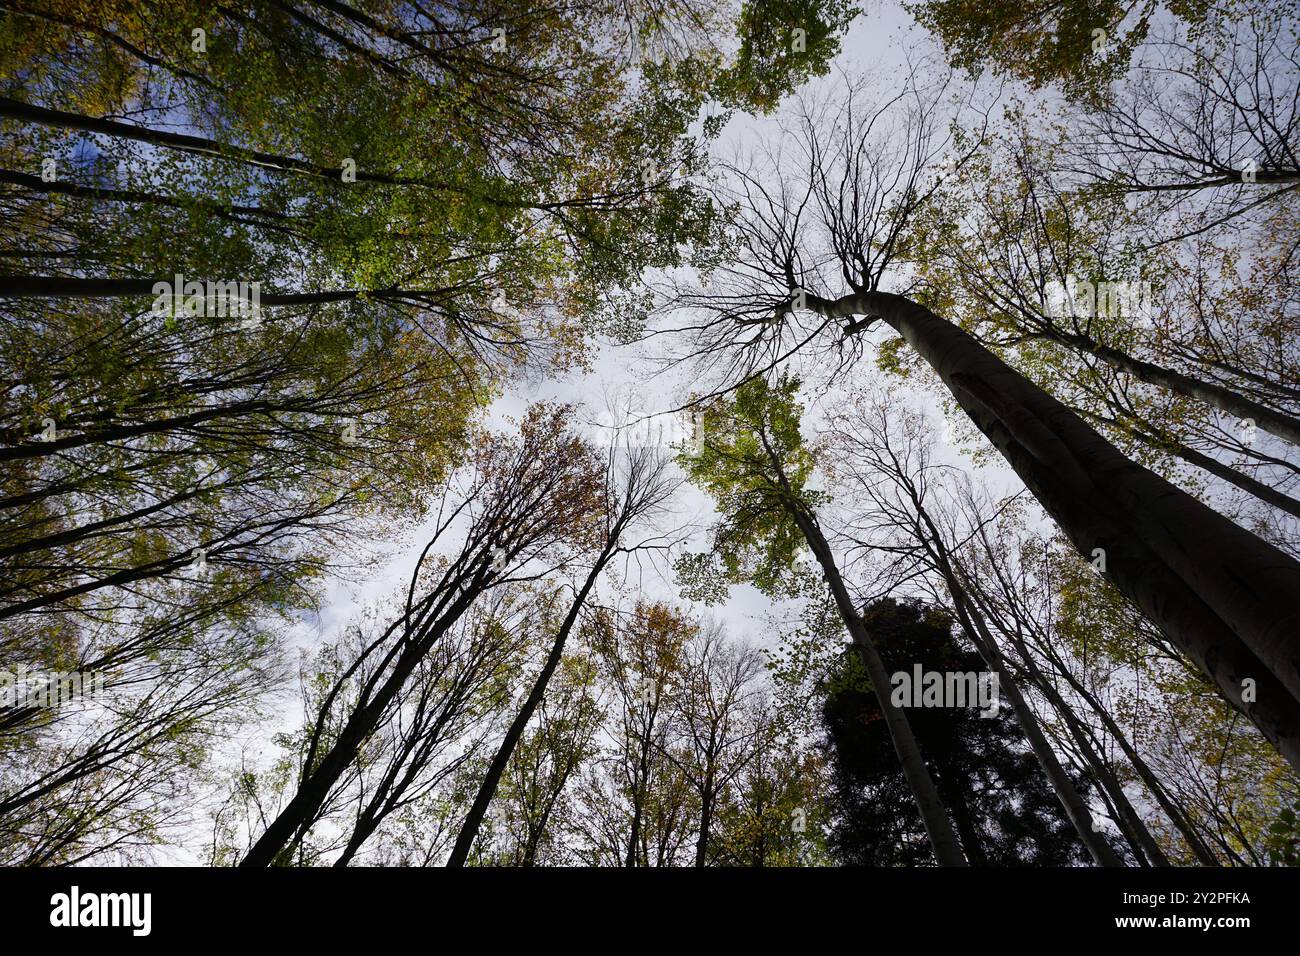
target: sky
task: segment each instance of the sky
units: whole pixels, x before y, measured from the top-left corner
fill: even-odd
[[[543,400],[577,404],[593,444],[607,442],[610,407],[630,407],[640,415],[678,408],[692,383],[681,373],[662,373],[643,346],[617,346],[606,343],[596,349],[588,369],[548,378],[529,376],[513,382],[488,410],[486,420],[490,427],[508,430],[531,403]],[[361,611],[407,584],[436,517],[392,535],[390,528],[372,542],[376,565],[365,574],[327,579],[318,611],[301,615],[289,631],[289,654],[297,659],[330,642]],[[805,90],[814,95],[839,83],[839,70],[885,77],[902,74],[908,65],[938,52],[934,42],[895,1],[867,0],[865,12],[854,22],[828,77],[813,80]],[[798,621],[798,602],[774,603],[750,585],[734,586],[726,603],[710,607],[693,605],[694,612],[723,622],[731,635],[765,648],[774,648],[782,631],[773,621]],[[303,719],[296,681],[290,681],[273,706],[279,718],[262,722],[228,743],[230,757],[267,760],[276,754],[272,736],[295,729]],[[706,529],[714,512],[706,495],[684,483],[675,500],[681,523],[697,529],[688,546],[693,552],[707,549]],[[774,134],[775,118],[758,119],[739,113],[734,116],[713,148],[722,157]],[[678,596],[670,570],[661,564],[628,569],[626,585],[644,596],[691,606]],[[805,431],[815,432],[818,421],[844,397],[841,387],[806,395]],[[677,441],[683,433],[683,419],[669,415],[647,420],[637,433],[650,441]],[[943,414],[931,394],[894,383],[890,389],[907,394],[939,424]],[[982,468],[981,480],[998,488],[1015,486],[1010,469]],[[165,849],[163,862],[181,864],[205,862],[180,846]],[[975,467],[946,441],[936,452],[936,458]],[[851,374],[859,379],[871,375],[869,357]],[[203,838],[185,845],[203,847]],[[941,442],[950,434],[940,429]],[[202,829],[207,821],[194,821]]]
[[[534,401],[558,401],[581,406],[580,416],[590,422],[590,438],[599,445],[610,431],[600,424],[610,420],[610,401],[648,415],[678,406],[690,383],[680,375],[659,374],[652,358],[639,347],[602,344],[596,352],[589,370],[558,377],[517,381],[488,409],[487,423],[505,429]],[[853,71],[869,69],[887,74],[903,67],[909,54],[914,59],[936,49],[926,32],[917,27],[899,3],[869,0],[867,12],[857,19],[845,39],[835,66]],[[328,588],[328,600],[316,620],[305,622],[298,636],[306,644],[316,644],[322,636],[344,623],[360,608],[408,580],[416,556],[427,538],[427,524],[409,532],[384,566],[361,582],[334,581]],[[728,623],[734,633],[744,633],[749,623],[769,608],[769,602],[752,587],[737,587],[728,603],[710,612]],[[736,113],[714,148],[722,156],[771,130],[771,122]],[[687,486],[680,494],[679,506],[684,516],[704,522],[713,511],[705,495]],[[670,441],[677,440],[683,427],[679,417],[663,416],[645,423],[639,434]],[[677,598],[670,581],[656,581],[649,574],[641,578],[639,584],[656,597]],[[917,393],[916,399],[938,414],[930,397]],[[835,84],[835,72],[813,84]],[[815,405],[808,410],[813,423],[819,410]],[[822,404],[834,396],[821,396]]]

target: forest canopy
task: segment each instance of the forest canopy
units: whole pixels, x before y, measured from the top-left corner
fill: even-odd
[[[20,0],[0,12],[0,865],[192,863],[213,866],[1290,866],[1300,863],[1300,22],[1286,0],[983,3],[964,0],[528,0],[266,0],[262,2]]]

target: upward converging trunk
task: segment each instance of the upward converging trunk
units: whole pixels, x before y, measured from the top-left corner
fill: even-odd
[[[817,525],[795,507],[792,514],[814,555],[820,563],[844,624],[861,655],[905,777],[912,791],[937,861],[943,866],[967,866],[967,859],[905,714],[891,702],[889,690],[891,686],[888,672],[841,578],[828,544]]]
[[[1300,519],[1300,501],[1278,490],[1180,442],[1170,436],[1159,437],[1151,435],[1129,423],[1125,423],[1132,434],[1149,447],[1164,452],[1170,452],[1188,463],[1204,470],[1269,504]]]
[[[240,863],[240,867],[262,867],[272,865],[299,842],[306,828],[312,823],[331,791],[355,759],[364,742],[374,731],[389,706],[401,691],[410,675],[429,649],[470,606],[482,591],[486,583],[485,575],[479,570],[418,641],[405,642],[389,675],[375,691],[365,706],[354,711],[323,757],[305,774],[295,795],[268,826]]]
[[[1098,791],[1107,805],[1113,820],[1130,847],[1140,866],[1147,867],[1165,867],[1169,865],[1168,860],[1132,804],[1109,764],[1102,756],[1098,749],[1099,742],[1092,731],[1068,708],[1060,711],[1081,763],[1097,784]]]
[[[999,685],[1010,702],[1020,728],[1082,843],[1099,866],[1122,867],[1123,862],[1097,830],[1090,810],[1057,758],[1033,711],[1024,697],[980,611],[962,583],[959,572],[937,526],[922,502],[920,493],[910,492],[917,519],[913,534],[929,555],[932,564],[942,577],[950,593],[958,623],[987,665],[998,675]]]
[[[1221,866],[1220,862],[1208,848],[1184,813],[1170,798],[1163,785],[1129,740],[1126,734],[1105,706],[1056,658],[1048,656],[1055,672],[1085,701],[1102,722],[1110,736],[1116,741],[1139,777],[1147,787],[1203,866]],[[1002,631],[1015,648],[1035,687],[1039,688],[1057,712],[1067,717],[1072,734],[1078,722],[1073,716],[1073,710],[1057,689],[1054,681],[1042,673],[1021,636],[1013,630]]]
[[[589,595],[613,554],[617,543],[617,532],[594,563],[555,636],[547,657],[528,694],[511,723],[488,768],[460,830],[446,865],[459,868],[465,864],[491,802],[511,757],[529,722],[544,696],[550,680],[561,660],[569,636]]]
[[[1111,714],[1062,661],[1050,641],[1036,638],[1035,645],[1053,669],[1050,677],[1039,666],[1026,641],[1026,632],[1037,634],[1034,624],[1015,609],[1009,609],[1010,621],[993,604],[976,579],[962,571],[961,585],[968,602],[976,611],[984,629],[991,624],[1014,652],[1015,665],[1027,684],[1040,692],[1051,707],[1065,722],[1070,736],[1076,740],[1080,752],[1092,750],[1087,731],[1077,717],[1072,703],[1066,700],[1056,683],[1062,678],[1102,721],[1111,738],[1118,743],[1130,764],[1177,829],[1202,866],[1220,866],[1220,862],[1203,842],[1186,816],[1173,800]],[[1137,817],[1138,832],[1133,833],[1136,854],[1158,860],[1164,855],[1157,845],[1154,856],[1149,849],[1155,842],[1144,821]],[[995,586],[1003,588],[1014,606],[1014,589],[1003,575],[994,570]],[[991,555],[993,546],[982,527],[978,533],[985,552]],[[1123,787],[1118,787],[1112,794],[1112,802],[1126,802]],[[1127,838],[1134,827],[1131,823],[1121,827]],[[1108,788],[1109,783],[1098,775],[1099,784]],[[1088,766],[1097,766],[1085,756]],[[1125,815],[1124,807],[1120,806],[1121,816]]]
[[[1045,333],[1046,337],[1092,355],[1114,368],[1127,373],[1142,381],[1202,402],[1222,412],[1252,421],[1260,428],[1291,443],[1300,445],[1300,420],[1254,401],[1231,389],[1142,360],[1118,349],[1104,345],[1087,336],[1053,331]]]
[[[857,610],[840,573],[829,545],[820,527],[793,492],[779,457],[760,430],[761,440],[782,492],[782,505],[803,535],[808,546],[820,565],[842,621],[861,656],[905,778],[912,792],[937,861],[943,866],[968,866],[968,860],[905,713],[893,704],[889,690],[891,683],[886,667]]]
[[[1300,563],[1126,457],[1068,408],[1006,365],[961,329],[900,295],[865,291],[831,301],[808,295],[808,307],[832,319],[860,315],[881,319],[895,329],[938,374],[961,407],[1001,453],[1083,556],[1093,561],[1212,680],[1226,699],[1246,715],[1294,766],[1300,767],[1300,649],[1294,633],[1300,620]],[[869,322],[849,322],[847,332],[861,331]]]
[[[1001,691],[1009,700],[1021,730],[1082,843],[1099,866],[1116,867],[1123,866],[1123,862],[1095,827],[1093,817],[1085,801],[1065,771],[1040,726],[1036,716],[1021,693],[1014,677],[1007,668],[997,644],[978,611],[969,600],[945,557],[943,574],[953,598],[954,605],[960,624],[987,664],[997,674]]]

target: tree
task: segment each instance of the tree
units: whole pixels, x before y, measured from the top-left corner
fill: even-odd
[[[605,569],[619,554],[664,547],[666,543],[653,531],[644,542],[630,542],[626,536],[642,522],[652,518],[676,488],[666,469],[668,460],[652,446],[627,444],[610,448],[601,480],[602,500],[598,506],[594,501],[582,521],[596,523],[599,529],[590,566],[581,584],[573,587],[574,596],[567,613],[559,625],[546,658],[518,710],[482,780],[448,861],[447,866],[463,866],[484,816],[515,749],[533,715],[544,698],[549,681],[561,663],[568,639],[578,622],[588,600]]]
[[[754,760],[762,747],[763,722],[751,713],[757,705],[755,684],[761,669],[761,660],[755,649],[730,643],[720,627],[706,625],[685,645],[679,682],[670,696],[670,720],[676,737],[662,752],[697,794],[699,811],[694,858],[696,868],[708,863],[716,815],[726,791]]]
[[[581,653],[566,656],[557,670],[549,691],[536,709],[533,727],[519,740],[496,792],[492,812],[503,821],[507,843],[490,854],[478,854],[502,865],[526,866],[563,862],[569,854],[565,842],[572,829],[573,782],[581,768],[598,750],[595,738],[600,729],[603,715],[598,701],[594,660]]]
[[[1026,751],[1014,717],[1003,712],[991,717],[970,707],[938,706],[911,710],[909,718],[958,830],[966,857],[975,865],[1070,865],[1086,859],[1083,848],[1033,756]],[[915,865],[931,858],[928,847],[919,838],[919,823],[889,749],[878,697],[849,652],[825,679],[824,719],[835,788],[831,848],[841,863],[876,865]],[[876,637],[889,669],[906,674],[918,664],[924,672],[952,673],[981,670],[981,656],[958,645],[951,633],[951,617],[940,611],[885,599],[865,609],[864,618]]]
[[[820,757],[785,727],[768,704],[750,713],[754,726],[754,756],[727,791],[716,813],[717,833],[712,837],[713,855],[720,865],[759,867],[814,865],[825,861],[827,775]]]
[[[648,866],[652,854],[646,832],[652,802],[661,791],[668,792],[662,781],[674,780],[674,767],[667,757],[670,734],[670,699],[683,671],[685,646],[697,632],[697,624],[681,611],[666,604],[638,601],[630,614],[601,613],[593,623],[594,641],[604,682],[612,699],[609,709],[612,726],[606,728],[612,740],[602,763],[604,782],[599,777],[589,782],[592,802],[600,805],[601,836],[588,832],[586,841],[600,847],[617,866]]]
[[[756,377],[740,387],[731,402],[716,401],[706,409],[702,421],[705,437],[702,451],[685,462],[692,479],[710,492],[725,519],[713,533],[713,547],[724,581],[748,580],[772,594],[789,588],[797,548],[805,544],[821,567],[843,625],[860,651],[878,696],[888,683],[885,667],[836,564],[835,557],[817,519],[815,508],[823,495],[804,487],[812,474],[814,461],[799,432],[799,407],[794,400],[797,381],[783,377],[773,389]],[[965,865],[966,861],[944,806],[908,724],[907,715],[882,696],[880,703],[893,743],[939,862],[943,865]],[[710,555],[704,554],[678,562],[690,591],[709,593]]]
[[[988,66],[998,73],[1018,77],[1036,88],[1059,83],[1071,97],[1090,103],[1105,98],[1109,83],[1121,79],[1155,21],[1171,14],[1195,28],[1210,18],[1230,16],[1242,6],[1233,0],[1188,2],[1151,0],[1129,5],[1118,0],[1073,0],[1067,3],[1038,0],[1013,8],[993,7],[968,0],[925,0],[908,5],[921,23],[936,33],[954,64],[976,73]]]
[[[939,148],[933,141],[933,114],[921,103],[908,112],[908,139],[873,148],[871,124],[891,107],[861,116],[846,99],[836,128],[805,112],[806,171],[770,168],[768,184],[753,172],[750,206],[740,201],[738,259],[710,278],[710,287],[677,300],[705,312],[688,327],[700,345],[695,354],[715,368],[728,353],[735,359],[729,378],[761,375],[792,352],[821,347],[845,360],[845,344],[881,323],[893,331],[933,370],[960,408],[997,449],[1084,557],[1106,556],[1106,575],[1208,676],[1231,705],[1249,718],[1292,764],[1300,764],[1300,679],[1287,630],[1295,610],[1286,596],[1300,587],[1300,563],[1128,458],[1066,406],[988,351],[963,330],[907,295],[881,291],[890,267],[908,256],[900,225],[937,186],[927,164]],[[804,194],[809,216],[782,198]],[[887,159],[901,150],[908,157],[901,170]],[[850,290],[840,294],[817,294],[831,284]]]
[[[995,676],[1014,716],[1020,735],[1025,739],[1079,839],[1098,865],[1117,866],[1123,863],[1097,830],[1086,800],[1058,758],[982,614],[969,595],[954,553],[995,516],[977,515],[967,526],[964,513],[955,515],[934,500],[956,480],[951,470],[933,461],[931,443],[923,418],[883,391],[855,393],[846,409],[833,414],[827,453],[835,463],[836,478],[833,486],[845,493],[851,515],[846,519],[844,533],[853,543],[854,551],[892,555],[893,565],[876,580],[904,582],[923,589],[928,584],[935,600],[950,608],[968,644],[978,652],[988,673]]]
[[[1162,459],[1173,455],[1294,516],[1300,513],[1300,503],[1285,492],[1296,472],[1284,445],[1255,439],[1256,427],[1294,445],[1300,431],[1290,380],[1293,358],[1285,345],[1287,319],[1270,295],[1288,298],[1286,269],[1270,266],[1278,250],[1241,251],[1204,236],[1189,241],[1191,256],[1170,255],[1167,245],[1143,246],[1152,209],[1116,210],[1112,201],[1086,187],[1064,188],[1059,175],[1044,167],[1068,142],[1049,148],[1021,128],[1007,142],[993,145],[937,195],[919,228],[917,261],[934,301],[942,301],[980,341],[1040,384],[1052,382],[1070,403],[1121,447],[1130,446],[1169,478],[1178,476]],[[1248,266],[1254,274],[1251,288],[1242,283],[1237,271]],[[1234,461],[1242,456],[1251,464],[1247,470]],[[1229,359],[1247,349],[1251,358]]]
[[[849,14],[837,4],[796,7],[815,42],[798,61],[720,56],[715,38],[739,26],[748,50],[771,50],[771,20],[736,24],[726,3],[532,4],[526,11],[492,0],[442,7],[396,2],[268,2],[237,9],[181,0],[143,7],[109,1],[90,8],[16,4],[0,13],[0,139],[0,580],[5,654],[21,661],[76,662],[167,686],[173,673],[248,674],[250,692],[279,667],[278,622],[318,601],[326,577],[355,575],[372,531],[420,519],[466,451],[477,415],[513,373],[580,363],[589,334],[618,321],[622,293],[646,267],[675,268],[714,246],[716,215],[693,180],[720,119],[694,126],[706,101],[724,97],[731,108],[762,108],[832,56]],[[60,728],[15,762],[3,799],[33,808],[133,760],[127,728],[105,717],[104,737],[59,752]],[[405,811],[396,784],[447,726],[427,713],[395,752],[411,747],[359,816],[355,837]],[[33,734],[46,717],[27,708],[0,715],[4,729]],[[362,737],[394,726],[372,713],[355,726]],[[304,827],[328,800],[315,793],[297,822]],[[215,693],[240,711],[245,698]]]
[[[602,469],[589,448],[567,429],[567,410],[535,406],[521,423],[517,441],[495,436],[480,447],[469,486],[423,550],[409,584],[404,613],[394,618],[341,673],[319,706],[311,728],[296,792],[244,856],[241,866],[265,866],[291,857],[328,798],[400,696],[418,666],[483,593],[529,561],[566,564],[596,539],[594,504],[605,494]],[[460,550],[449,559],[425,568],[434,548],[462,514],[469,523]]]

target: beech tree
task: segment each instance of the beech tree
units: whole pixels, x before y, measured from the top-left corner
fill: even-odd
[[[589,657],[574,655],[561,662],[557,680],[536,711],[536,728],[521,738],[497,792],[496,807],[505,806],[504,816],[510,826],[508,847],[497,852],[497,858],[506,865],[529,866],[564,861],[568,854],[565,842],[572,830],[573,781],[583,764],[596,753],[595,735],[599,732],[602,714],[596,692],[594,663]]]
[[[0,812],[0,864],[144,863],[171,850],[221,866],[809,866],[835,864],[1228,866],[1294,864],[1300,770],[1300,355],[1296,345],[1300,92],[1292,5],[1224,0],[902,1],[935,46],[875,80],[838,58],[859,9],[849,0],[464,0],[260,0],[236,6],[194,0],[0,3]],[[893,678],[915,666],[995,677],[1007,708],[995,717],[898,703]],[[648,377],[655,407],[606,441],[577,402],[615,379]],[[690,416],[691,439],[671,445],[660,427],[662,414]],[[66,674],[96,678],[93,693],[51,701]]]
[[[693,865],[703,867],[709,858],[714,827],[724,792],[751,765],[762,748],[763,722],[753,713],[758,706],[756,680],[762,664],[756,650],[729,643],[721,628],[706,626],[686,644],[680,682],[671,696],[670,717],[679,745],[666,747],[663,754],[675,765],[698,796],[699,813]]]
[[[875,593],[907,593],[951,609],[964,636],[999,677],[1002,691],[1086,847],[1104,838],[1095,823],[1101,811],[1078,800],[1078,788],[1060,771],[1071,764],[1084,776],[1141,865],[1167,865],[1174,859],[1215,866],[1221,862],[1178,780],[1203,758],[1195,756],[1186,727],[1148,733],[1166,706],[1201,714],[1191,722],[1218,721],[1229,712],[1189,662],[1089,565],[1063,547],[1040,539],[1025,527],[1035,517],[1032,503],[1021,493],[994,499],[956,465],[938,459],[928,423],[901,398],[879,387],[857,390],[831,414],[825,453],[842,519],[839,534],[849,542],[844,564],[857,578],[875,581]],[[1286,780],[1285,763],[1272,753],[1256,758],[1255,796],[1239,799],[1250,818],[1276,801],[1274,780]],[[1235,751],[1246,738],[1267,746],[1252,727],[1222,727],[1205,735]],[[1176,740],[1181,766],[1151,759],[1168,748]],[[1134,802],[1124,784],[1141,786],[1148,799]],[[1143,727],[1141,743],[1131,738]]]
[[[593,506],[584,519],[599,526],[599,538],[593,549],[593,558],[580,583],[572,585],[573,600],[558,628],[541,667],[486,772],[446,865],[463,866],[484,816],[515,749],[545,695],[550,680],[561,663],[569,636],[578,624],[587,603],[606,568],[620,555],[667,548],[672,534],[654,528],[655,519],[677,484],[667,472],[668,459],[657,447],[625,441],[609,447],[602,479],[603,503]],[[633,535],[644,535],[639,541]]]
[[[1001,695],[1009,704],[1019,732],[1028,743],[1037,762],[1083,846],[1098,865],[1119,866],[1122,861],[1097,831],[1085,798],[1059,760],[981,614],[968,595],[953,555],[954,542],[964,541],[978,529],[948,528],[949,521],[935,510],[934,491],[941,490],[948,471],[933,462],[923,421],[885,393],[859,393],[846,410],[833,416],[829,451],[837,476],[836,487],[848,489],[852,517],[847,519],[845,532],[857,550],[892,553],[901,564],[894,579],[916,581],[925,570],[938,579],[935,596],[948,606],[966,641],[979,654],[988,673],[997,675]]]
[[[794,56],[752,9],[736,20],[727,4],[472,4],[331,3],[194,4],[17,5],[0,10],[0,264],[0,605],[5,661],[98,667],[124,688],[198,673],[215,710],[191,698],[152,732],[181,738],[221,708],[256,715],[221,681],[246,669],[249,694],[264,691],[279,665],[278,628],[319,599],[325,579],[356,574],[376,533],[426,515],[448,475],[465,459],[476,416],[513,374],[580,363],[589,333],[619,320],[620,294],[646,267],[675,267],[712,247],[717,217],[692,180],[721,119],[693,126],[711,97],[731,108],[765,109],[801,78],[824,70],[852,13],[841,4],[792,4],[812,37]],[[6,805],[35,807],[134,760],[129,727],[111,720],[64,756],[26,748],[4,787]],[[421,772],[423,755],[452,725],[426,712],[409,726],[392,773]],[[379,779],[375,805],[359,809],[357,839],[404,808],[393,778]],[[6,730],[33,735],[53,717],[26,708],[0,715]],[[294,805],[298,835],[327,802],[319,792]],[[108,813],[77,816],[76,839],[108,826]],[[744,56],[720,56],[716,38],[739,29]],[[60,729],[40,737],[57,750]]]
[[[599,849],[602,861],[628,867],[649,865],[652,854],[646,832],[654,798],[670,791],[661,781],[673,778],[674,765],[668,760],[670,697],[684,667],[683,654],[686,643],[696,631],[696,624],[681,611],[665,604],[638,601],[630,612],[614,609],[600,614],[593,623],[593,642],[609,697],[612,745],[585,785],[591,802],[585,827],[596,830],[583,834],[587,843]]]
[[[373,733],[400,698],[414,671],[481,595],[532,560],[546,567],[572,560],[571,549],[589,547],[596,532],[594,506],[603,494],[603,476],[599,462],[577,436],[566,430],[566,410],[536,406],[521,423],[519,439],[493,438],[482,444],[467,488],[450,508],[422,552],[409,582],[404,612],[392,620],[339,675],[314,714],[295,792],[242,859],[241,866],[263,866],[290,859],[329,797]],[[459,551],[437,562],[435,549],[463,515],[469,524]]]
[[[712,553],[682,557],[678,564],[689,594],[707,595],[713,587],[710,578],[738,583],[747,580],[774,594],[790,589],[796,550],[806,546],[820,566],[843,626],[862,656],[866,670],[937,859],[941,865],[966,865],[966,857],[904,712],[882,690],[890,685],[885,665],[861,617],[860,607],[841,575],[833,551],[817,519],[816,508],[823,495],[806,487],[815,464],[799,433],[799,409],[793,397],[798,382],[784,378],[771,390],[761,378],[742,385],[731,402],[716,401],[705,410],[703,421],[706,436],[701,453],[685,462],[693,479],[712,494],[724,519],[714,531]],[[716,572],[710,567],[714,559],[722,565]]]
[[[957,827],[965,854],[973,865],[1059,864],[1078,863],[1083,854],[1078,832],[1071,824],[1034,758],[1018,747],[1016,717],[1005,713],[988,716],[971,708],[931,707],[915,709],[910,717]],[[823,677],[826,687],[823,711],[835,784],[835,805],[831,847],[842,862],[877,865],[926,860],[929,848],[916,839],[915,815],[900,794],[898,770],[887,757],[875,694],[844,660],[837,669]],[[883,599],[864,611],[894,672],[919,663],[924,670],[946,673],[977,670],[981,657],[953,640],[950,620],[937,609]]]
[[[1166,455],[1205,471],[1289,515],[1300,515],[1300,505],[1290,493],[1296,466],[1287,459],[1300,434],[1291,380],[1290,319],[1280,305],[1288,297],[1286,271],[1271,262],[1279,253],[1271,247],[1230,250],[1206,237],[1188,241],[1192,255],[1185,262],[1161,249],[1137,249],[1149,211],[1119,211],[1082,189],[1068,190],[1042,165],[1049,155],[1022,130],[972,163],[925,213],[917,250],[920,272],[936,297],[960,315],[963,327],[1000,355],[1009,355],[1038,383],[1053,382],[1086,419],[1099,425],[1110,439],[1158,465]],[[1228,261],[1248,262],[1259,284],[1248,293]],[[1244,348],[1257,356],[1245,362],[1225,358]],[[1256,430],[1281,438],[1286,444],[1270,443]],[[1244,326],[1256,330],[1248,338],[1239,333]]]
[[[616,606],[598,609],[591,623],[591,644],[598,661],[606,705],[605,734],[609,740],[580,779],[575,825],[581,859],[597,865],[635,867],[676,865],[685,860],[694,810],[690,788],[680,770],[666,757],[672,736],[670,698],[682,672],[685,643],[697,632],[698,623],[682,610],[667,604],[638,600],[630,610]]]
[[[1300,679],[1288,626],[1296,611],[1288,596],[1300,585],[1300,563],[1123,454],[1066,406],[925,305],[925,296],[900,277],[894,293],[883,288],[911,257],[901,224],[935,188],[942,142],[935,139],[934,91],[911,88],[896,97],[902,111],[887,131],[892,103],[862,115],[860,95],[852,89],[837,111],[804,110],[791,134],[802,138],[802,169],[774,163],[737,174],[736,259],[709,276],[709,288],[682,292],[673,303],[702,317],[687,321],[679,349],[724,372],[729,383],[762,374],[791,353],[814,350],[850,361],[865,332],[885,326],[931,368],[958,406],[1009,464],[1084,557],[1105,556],[1105,574],[1211,679],[1227,701],[1250,719],[1293,765],[1300,761]]]

